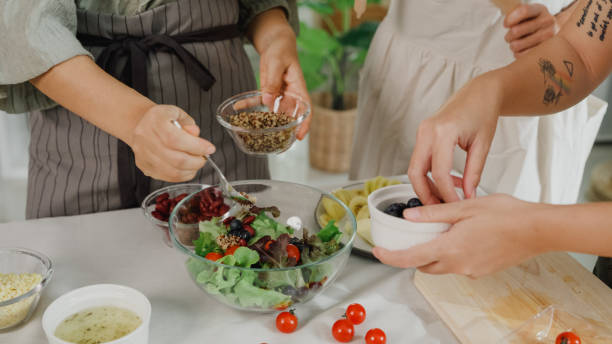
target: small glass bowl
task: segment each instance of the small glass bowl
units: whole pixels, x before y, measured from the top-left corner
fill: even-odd
[[[224,304],[240,310],[262,312],[272,312],[305,303],[315,297],[332,284],[344,267],[349,257],[356,233],[356,221],[348,207],[331,194],[306,185],[270,180],[249,180],[230,183],[238,192],[245,192],[256,200],[256,207],[277,206],[281,214],[276,220],[284,225],[289,218],[297,216],[301,219],[303,228],[307,229],[310,234],[317,234],[322,229],[316,218],[316,208],[323,199],[328,199],[344,209],[346,214],[335,223],[344,234],[340,241],[344,246],[329,256],[313,262],[292,267],[276,268],[250,268],[226,265],[207,259],[196,254],[193,245],[188,246],[177,239],[177,233],[188,227],[198,229],[198,224],[182,223],[179,216],[182,207],[189,203],[194,194],[183,199],[175,208],[170,219],[170,234],[176,249],[187,256],[185,266],[189,275],[195,284],[206,294]],[[211,279],[211,274],[220,277]]]
[[[200,191],[209,187],[209,185],[199,184],[179,184],[175,185],[172,185],[158,189],[147,196],[143,201],[141,205],[144,215],[152,225],[152,228],[156,230],[161,230],[162,239],[167,246],[172,247],[172,242],[170,238],[167,221],[163,221],[153,216],[152,214],[156,209],[156,201],[157,197],[165,193],[168,193],[170,198],[176,197],[182,194],[190,195],[196,192]],[[197,239],[199,232],[189,233],[184,231],[181,235],[181,241],[190,245],[193,239]]]
[[[260,91],[251,91],[236,95],[224,101],[217,109],[217,120],[228,132],[241,150],[247,154],[264,156],[270,154],[276,154],[281,153],[289,149],[295,141],[297,128],[311,113],[310,105],[297,95],[287,92],[275,98]],[[267,112],[280,113],[290,117],[292,121],[284,126],[261,129],[248,129],[232,125],[230,120],[232,116],[245,112]]]
[[[50,280],[53,274],[53,266],[51,260],[46,256],[38,252],[32,250],[21,248],[0,248],[0,272],[17,274],[34,273],[41,275],[41,281],[29,290],[18,296],[8,300],[0,301],[0,333],[17,327],[28,321],[36,309],[41,293]]]

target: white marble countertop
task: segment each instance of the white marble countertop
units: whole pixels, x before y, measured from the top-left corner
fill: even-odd
[[[53,260],[55,271],[53,278],[45,290],[35,314],[24,326],[0,335],[0,344],[47,343],[41,325],[42,314],[51,301],[70,290],[90,284],[109,283],[125,285],[138,289],[148,297],[152,305],[150,344],[213,343],[307,343],[334,342],[330,331],[332,323],[341,316],[346,305],[355,302],[363,303],[368,313],[366,322],[356,328],[355,343],[363,343],[363,337],[369,328],[380,327],[386,331],[389,343],[457,343],[455,338],[416,289],[412,281],[414,270],[400,270],[385,266],[375,261],[352,256],[337,280],[325,291],[307,304],[298,306],[296,312],[299,319],[298,331],[288,335],[276,331],[274,324],[275,315],[243,312],[228,308],[209,297],[192,282],[184,268],[185,256],[164,244],[159,230],[152,227],[137,209],[95,214],[0,224],[0,246],[30,248],[46,254]]]

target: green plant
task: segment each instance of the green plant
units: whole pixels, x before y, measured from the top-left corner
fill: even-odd
[[[332,96],[332,109],[337,110],[344,110],[343,95],[346,89],[346,80],[357,73],[363,64],[371,41],[378,26],[378,22],[365,22],[355,27],[351,27],[351,13],[353,6],[353,0],[304,0],[299,2],[300,7],[308,7],[320,15],[328,30],[311,27],[300,21],[300,34],[298,38],[298,51],[301,64],[309,91],[315,90],[326,84]],[[340,27],[333,22],[332,17],[335,13],[339,13],[342,19]],[[380,3],[380,0],[368,0],[368,3]]]

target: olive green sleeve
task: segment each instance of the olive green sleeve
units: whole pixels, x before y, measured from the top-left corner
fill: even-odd
[[[91,55],[79,42],[75,36],[76,28],[76,8],[74,0],[38,0],[34,1],[12,0],[0,1],[0,54],[0,109],[10,113],[20,113],[55,106],[54,102],[41,93],[30,84],[29,80],[43,74],[52,67],[77,55]]]
[[[297,34],[299,29],[299,25],[297,5],[297,0],[239,0],[240,9],[239,20],[239,24],[243,32],[246,32],[248,26],[257,15],[273,8],[279,7],[283,9],[287,16],[289,23],[296,33]]]

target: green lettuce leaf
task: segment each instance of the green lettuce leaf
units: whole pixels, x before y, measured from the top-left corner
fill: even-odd
[[[328,242],[332,240],[339,242],[339,240],[342,235],[342,233],[335,224],[335,220],[330,220],[327,225],[317,233],[317,236],[324,242]]]
[[[250,267],[255,264],[259,261],[259,254],[255,251],[246,247],[240,247],[234,252],[233,256],[235,257],[235,265],[243,267]]]
[[[205,290],[214,295],[222,295],[228,302],[240,305],[246,307],[254,307],[271,308],[277,305],[290,302],[290,297],[274,290],[265,289],[261,279],[257,279],[258,273],[251,271],[244,271],[230,268],[230,266],[235,266],[250,267],[259,261],[259,256],[257,252],[246,247],[240,247],[232,254],[223,257],[216,261],[229,267],[218,267],[197,260],[192,258],[187,261],[187,268],[195,279],[196,283]],[[285,281],[290,281],[290,277],[280,278]]]
[[[256,273],[250,272],[251,273],[245,276],[235,285],[234,293],[237,297],[239,304],[245,307],[251,307],[272,308],[278,305],[290,303],[292,297],[273,290],[265,289],[255,286]]]
[[[273,289],[281,288],[287,286],[293,287],[297,289],[302,287],[306,285],[306,282],[303,277],[301,270],[297,269],[296,270],[280,271],[273,271],[267,273],[266,278],[268,288]]]
[[[262,212],[257,217],[251,225],[255,231],[255,235],[249,242],[250,245],[256,242],[260,239],[265,236],[270,236],[272,240],[276,240],[281,234],[293,234],[293,229],[289,227],[284,226],[279,223],[271,218],[267,216]]]
[[[203,221],[199,223],[199,228],[200,232],[207,233],[211,233],[214,239],[215,238],[216,238],[222,234],[226,234],[227,233],[227,229],[223,226],[218,224],[219,220],[219,218],[212,218],[211,220],[207,221]]]
[[[193,241],[195,247],[194,250],[196,254],[203,257],[207,254],[211,252],[215,252],[222,253],[222,249],[217,245],[215,238],[212,233],[208,232],[200,232],[200,235],[198,239]]]

